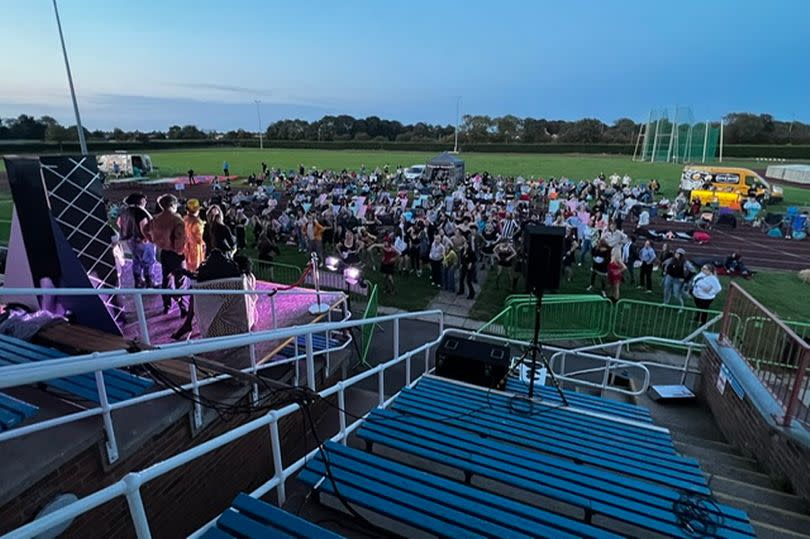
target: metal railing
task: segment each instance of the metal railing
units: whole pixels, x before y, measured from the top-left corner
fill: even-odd
[[[367,324],[393,323],[394,346],[392,359],[317,393],[324,399],[337,394],[337,412],[339,416],[339,431],[330,439],[345,444],[348,436],[362,423],[362,418],[349,423],[345,409],[346,389],[368,378],[376,377],[378,381],[378,402],[380,407],[387,407],[396,396],[385,399],[385,373],[389,368],[405,362],[405,387],[411,387],[415,382],[411,380],[411,364],[414,357],[424,352],[424,374],[430,370],[430,349],[439,343],[445,332],[442,310],[411,312],[359,320],[327,323],[321,328],[300,326],[234,336],[201,339],[181,345],[132,353],[123,352],[78,356],[0,368],[0,389],[39,382],[54,378],[154,362],[192,354],[198,354],[254,344],[267,340],[283,339],[305,335],[307,344],[307,368],[313,368],[312,334],[321,331],[341,331]],[[300,410],[301,406],[296,403],[278,409],[140,471],[129,473],[120,480],[65,507],[9,532],[6,538],[24,538],[33,537],[121,496],[126,498],[130,514],[137,536],[142,539],[151,537],[149,522],[141,494],[143,485],[181,466],[263,427],[268,427],[270,431],[273,468],[273,477],[250,494],[259,497],[275,489],[279,506],[286,501],[286,481],[303,467],[320,449],[316,448],[289,466],[284,467],[278,422],[282,419]],[[402,354],[399,348],[400,319],[436,317],[439,321],[437,338]],[[213,521],[192,536],[198,537]]]
[[[610,335],[611,312],[612,304],[608,299],[594,295],[548,295],[543,297],[541,311],[542,324],[540,337],[544,340],[570,340],[601,339]],[[528,339],[532,337],[536,299],[531,296],[521,295],[508,297],[505,302],[506,313],[502,312],[502,322],[507,336],[518,339]]]
[[[657,346],[682,347],[681,341],[701,326],[708,331],[716,330],[721,311],[674,306],[635,300],[621,300],[615,304],[605,298],[594,295],[548,295],[543,298],[541,317],[542,322],[540,337],[544,342],[566,340],[614,341],[651,336],[663,339]],[[476,333],[505,336],[520,339],[530,339],[533,331],[535,299],[527,295],[517,295],[506,298],[504,309],[478,329]],[[715,319],[715,324],[706,326],[702,320]]]
[[[783,409],[783,416],[779,419],[783,425],[790,426],[793,419],[810,426],[810,378],[808,371],[810,367],[810,344],[779,318],[736,283],[732,282],[727,296],[720,335],[720,343],[734,347],[745,360]],[[744,321],[735,328],[734,319]]]
[[[275,262],[269,262],[256,259],[251,259],[252,266],[254,274],[258,280],[269,281],[285,285],[290,285],[296,283],[302,275],[302,270],[299,266]]]
[[[692,307],[686,307],[626,299],[622,299],[615,304],[610,333],[615,337],[621,339],[629,339],[644,336],[654,336],[675,341],[680,341],[693,332],[701,323],[701,316],[705,320],[711,318],[719,321],[719,315],[723,312],[718,310],[703,310]],[[714,325],[706,327],[706,331],[712,331]]]
[[[109,402],[104,373],[100,370],[94,372],[99,406],[9,430],[0,434],[0,442],[90,417],[101,416],[105,433],[107,458],[110,463],[117,462],[119,455],[113,411],[176,394],[170,389],[152,392],[114,403]],[[310,367],[310,359],[322,354],[326,359],[325,368],[328,376],[330,354],[346,348],[352,341],[351,334],[340,346],[330,347],[330,331],[319,324],[311,332],[325,335],[326,348],[316,351],[312,350],[312,341],[308,339],[305,352],[300,353],[297,339],[295,343],[295,356],[258,366],[254,342],[248,346],[250,366],[241,371],[247,373],[256,373],[266,368],[294,363],[296,386],[299,379],[299,360],[307,359],[308,386],[314,390],[314,366]],[[149,334],[143,303],[143,296],[167,293],[187,295],[246,295],[267,294],[267,291],[253,290],[183,290],[171,291],[148,289],[119,289],[120,294],[132,294],[135,300],[142,343],[150,344]],[[200,380],[199,368],[195,362],[188,362],[190,383],[183,385],[183,389],[190,390],[196,398],[192,412],[192,419],[195,429],[203,426],[203,411],[199,399],[201,388],[233,376],[225,374]],[[109,291],[104,289],[12,289],[2,288],[0,294],[10,297],[40,295],[58,296],[75,295],[98,295]],[[345,294],[337,293],[339,299],[330,305],[326,317],[330,322],[333,311],[341,311],[344,322],[352,316],[346,307]],[[277,294],[298,295],[312,295],[314,291],[297,290],[277,292]],[[185,343],[161,344],[162,350],[184,349]],[[270,296],[272,324],[276,329],[274,296]],[[117,355],[121,351],[112,351],[92,354],[100,358]],[[252,396],[254,402],[258,395],[258,385],[253,385]],[[3,367],[0,372],[12,372],[13,367]],[[48,362],[40,362],[36,365],[43,365]],[[74,358],[66,357],[68,361]]]

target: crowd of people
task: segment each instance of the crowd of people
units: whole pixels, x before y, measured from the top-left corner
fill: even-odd
[[[215,259],[240,260],[244,272],[246,256],[234,256],[255,248],[255,258],[271,263],[285,244],[307,253],[315,252],[322,263],[328,255],[339,257],[343,264],[378,270],[384,275],[383,291],[395,293],[397,275],[410,274],[425,278],[434,287],[474,299],[482,269],[496,272],[495,285],[520,292],[526,261],[521,238],[527,225],[533,223],[566,227],[562,264],[566,281],[572,282],[575,266],[590,265],[587,289],[618,301],[623,286],[636,286],[652,293],[655,286],[653,271],[660,268],[663,302],[683,306],[685,294],[692,294],[701,309],[719,292],[719,281],[701,275],[714,270],[711,264],[698,269],[687,261],[684,248],[671,249],[666,242],[658,250],[650,240],[640,241],[635,234],[649,225],[651,212],[683,212],[680,196],[673,204],[661,198],[658,181],[635,182],[628,176],[599,176],[588,181],[564,178],[532,179],[476,173],[454,184],[447,175],[435,180],[406,180],[402,174],[385,168],[335,171],[311,169],[284,172],[262,163],[259,174],[251,174],[246,185],[235,188],[229,179],[213,181],[209,199],[180,201],[173,195],[163,195],[156,201],[158,214],[152,217],[143,194],[129,195],[124,208],[115,208],[121,240],[132,254],[135,286],[150,286],[150,252],[158,251],[163,271],[162,287],[179,287],[183,277],[197,273],[215,252]],[[174,297],[185,317],[188,309],[178,297]],[[171,310],[173,297],[164,298],[165,311]]]

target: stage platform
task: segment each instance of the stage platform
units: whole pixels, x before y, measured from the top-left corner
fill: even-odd
[[[272,300],[268,295],[259,295],[256,306],[256,318],[253,332],[313,323],[328,320],[326,315],[313,316],[307,309],[316,301],[311,289],[295,288],[282,294],[276,294]],[[152,345],[157,345],[174,342],[171,336],[183,323],[178,306],[175,303],[167,314],[163,314],[163,305],[161,296],[144,296],[144,306]],[[121,300],[125,313],[124,336],[131,339],[139,339],[140,335],[133,297],[122,296]],[[263,363],[272,360],[275,352],[284,342],[276,340],[256,344],[256,362]],[[242,354],[234,354],[232,358],[226,353],[216,354],[216,359],[235,367],[246,367],[248,359]],[[331,306],[340,300],[341,294],[333,292],[321,292],[321,302]],[[264,281],[257,281],[257,289],[269,292],[285,285]],[[197,339],[201,336],[195,320],[189,339]],[[337,320],[341,315],[337,312],[332,312],[333,320]]]

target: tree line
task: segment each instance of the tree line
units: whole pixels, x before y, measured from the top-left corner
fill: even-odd
[[[512,115],[493,117],[482,115],[464,115],[459,126],[459,140],[463,143],[535,143],[634,144],[641,125],[628,118],[621,118],[609,125],[597,119],[589,118],[574,121],[522,118]],[[314,141],[372,141],[453,143],[455,135],[454,126],[424,123],[407,124],[374,116],[359,119],[349,115],[327,115],[316,121],[286,119],[271,123],[264,134],[269,140]],[[777,121],[771,114],[731,113],[723,119],[725,126],[725,143],[730,144],[810,144],[810,125],[795,121]],[[227,140],[256,139],[257,133],[248,130],[216,131],[203,130],[194,125],[172,125],[165,131],[127,131],[117,128],[110,131],[84,129],[87,140],[128,141],[147,142],[153,140]],[[35,117],[23,114],[15,118],[0,119],[0,140],[41,140],[55,142],[65,142],[78,140],[76,126],[63,126],[51,116]]]

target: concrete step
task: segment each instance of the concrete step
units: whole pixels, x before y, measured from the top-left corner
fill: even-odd
[[[691,456],[698,459],[702,464],[706,463],[715,462],[737,468],[755,472],[759,471],[757,463],[752,459],[744,457],[732,452],[718,450],[679,441],[674,441],[674,445],[677,451],[685,455]]]
[[[708,439],[688,433],[684,431],[676,430],[670,430],[670,432],[674,441],[686,443],[695,446],[701,447],[731,454],[737,456],[741,454],[732,446],[725,442],[712,439]]]
[[[746,511],[752,521],[760,522],[771,525],[773,527],[799,534],[805,534],[810,533],[810,515],[789,511],[772,506],[753,502],[748,499],[734,496],[729,496],[715,491],[714,497],[717,502],[729,505]]]
[[[707,477],[707,480],[712,480],[712,477],[716,475],[733,478],[737,481],[773,490],[775,486],[770,476],[764,473],[736,467],[725,463],[714,461],[700,461],[700,465]]]
[[[774,489],[749,484],[730,477],[716,475],[711,478],[710,487],[714,493],[743,498],[755,503],[777,507],[789,511],[801,514],[810,514],[810,506],[801,497]]]
[[[759,539],[806,539],[810,536],[806,533],[799,533],[788,530],[772,524],[751,519],[751,523]]]

